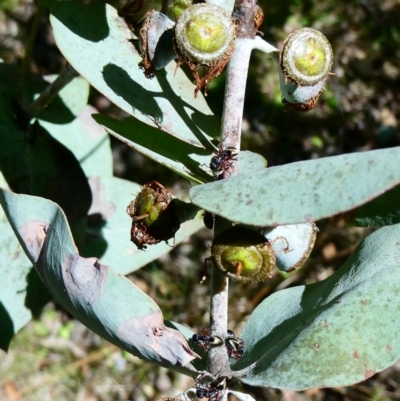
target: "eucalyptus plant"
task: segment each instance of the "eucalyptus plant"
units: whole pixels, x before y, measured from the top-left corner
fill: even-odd
[[[240,150],[244,97],[251,51],[262,51],[275,61],[286,112],[312,112],[332,73],[333,51],[325,35],[308,27],[289,34],[280,51],[258,34],[262,13],[253,0],[222,1],[216,0],[198,4],[190,1],[141,2],[145,10],[137,8],[138,2],[129,2],[119,12],[107,3],[60,1],[53,6],[50,18],[56,43],[69,64],[63,72],[49,81],[1,63],[2,77],[0,99],[2,105],[0,167],[3,175],[0,199],[7,221],[3,217],[1,235],[10,262],[3,273],[10,292],[0,295],[2,305],[0,347],[7,350],[12,337],[32,317],[21,292],[32,264],[54,299],[81,322],[112,343],[146,361],[196,378],[195,386],[167,399],[195,399],[226,400],[230,392],[242,400],[253,400],[238,384],[298,390],[323,386],[342,386],[361,381],[393,364],[400,357],[398,276],[400,229],[398,147],[316,159],[267,168],[267,161],[256,153]],[[215,230],[208,261],[211,267],[202,281],[210,287],[210,329],[202,332],[171,321],[164,323],[163,314],[156,302],[123,276],[172,250],[166,242],[177,244],[206,225]],[[311,252],[318,232],[318,220],[357,208],[353,224],[381,227],[362,241],[342,267],[330,277],[318,283],[281,290],[266,298],[251,314],[241,333],[228,331],[228,293],[230,282],[266,282],[276,269],[289,272],[302,266]],[[187,199],[179,200],[155,180],[142,188],[137,184],[113,177],[108,133],[193,183]],[[208,84],[226,68],[226,84],[221,122],[211,111],[204,96]],[[98,113],[87,101],[90,84],[130,116],[122,120]],[[196,83],[181,67],[186,64]],[[100,216],[100,225],[87,216]],[[17,85],[23,75],[24,87]]]

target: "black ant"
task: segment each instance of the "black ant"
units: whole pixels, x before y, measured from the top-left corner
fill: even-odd
[[[206,329],[202,329],[201,332],[203,335],[194,334],[192,337],[193,342],[196,344],[205,351],[208,352],[210,348],[213,348],[221,346],[225,343],[224,342],[221,337],[217,336],[211,336],[208,330]]]
[[[202,398],[207,398],[211,401],[218,401],[222,399],[225,391],[227,387],[227,379],[226,376],[218,378],[214,382],[208,383],[201,383],[197,377],[196,382],[196,396],[201,399]]]
[[[239,338],[235,336],[234,332],[228,329],[227,336],[225,339],[225,344],[227,348],[229,358],[231,358],[237,360],[241,359],[243,357],[245,348],[244,343],[244,341]]]
[[[219,146],[219,152],[213,152],[216,154],[211,159],[210,168],[213,173],[215,181],[216,180],[222,179],[226,178],[226,174],[231,172],[230,170],[233,166],[233,162],[239,160],[235,157],[239,154],[238,150],[234,147],[227,147],[226,149],[222,149],[222,145]]]

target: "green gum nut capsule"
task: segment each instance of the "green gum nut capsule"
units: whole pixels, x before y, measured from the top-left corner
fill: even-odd
[[[147,187],[142,190],[142,191],[137,199],[136,205],[137,215],[139,216],[143,216],[147,215],[148,217],[143,218],[143,222],[148,228],[156,221],[160,214],[166,207],[168,203],[163,199],[159,200],[159,194],[151,188]]]
[[[213,79],[220,74],[228,62],[233,51],[237,28],[230,14],[224,8],[211,4],[203,3],[191,6],[185,9],[180,16],[175,27],[174,45],[178,60],[178,65],[186,63],[190,69],[196,81],[195,97],[200,89],[205,86]],[[204,74],[200,77],[199,68],[203,66],[205,69]]]
[[[147,245],[152,245],[173,238],[180,225],[179,218],[177,212],[176,205],[173,201],[172,194],[168,191],[159,183],[155,181],[151,181],[146,183],[133,201],[131,201],[127,208],[127,214],[132,218],[131,235],[131,241],[140,249],[146,249]]]
[[[222,270],[225,275],[234,280],[245,282],[255,282],[264,280],[272,276],[272,271],[275,266],[276,259],[275,254],[269,242],[260,234],[250,229],[240,226],[236,226],[222,232],[213,242],[211,250],[212,253],[211,258],[215,266]]]
[[[236,31],[236,27],[229,13],[224,9],[215,5],[204,3],[186,8],[178,20],[175,29],[176,43],[180,54],[194,63],[201,65],[209,65],[217,62],[228,53],[231,52]]]
[[[325,36],[320,32],[311,28],[303,28],[295,31],[285,39],[279,60],[281,67],[286,79],[291,81],[301,86],[312,86],[316,84],[327,77],[331,70],[333,59],[333,53],[329,42]]]
[[[280,84],[283,98],[283,102],[287,107],[301,111],[306,111],[310,110],[315,106],[322,91],[327,77],[331,70],[333,59],[333,53],[329,42],[325,36],[320,32],[311,28],[303,28],[295,31],[286,38],[279,56],[280,78]]]

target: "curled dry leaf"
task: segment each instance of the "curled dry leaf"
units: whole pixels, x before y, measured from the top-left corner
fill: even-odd
[[[255,30],[258,31],[258,30],[261,26],[264,20],[264,14],[262,9],[257,4],[255,7],[254,24]]]
[[[153,10],[152,12],[148,13],[141,29],[140,28],[140,33],[142,52],[142,61],[139,65],[144,71],[145,76],[148,78],[154,78],[156,71],[162,69],[176,57],[173,45],[173,32],[174,22],[162,13]]]

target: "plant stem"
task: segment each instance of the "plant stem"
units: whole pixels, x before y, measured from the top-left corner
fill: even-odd
[[[221,142],[225,147],[232,146],[240,151],[241,132],[245,91],[250,57],[253,47],[255,34],[254,21],[254,16],[255,0],[242,0],[236,2],[234,13],[237,19],[238,27],[238,35],[235,42],[235,47],[227,67],[227,74],[225,92],[225,98],[222,119],[222,129]],[[233,163],[232,175],[238,174],[238,168],[237,163]]]
[[[234,15],[237,20],[238,28],[238,35],[235,42],[235,47],[228,64],[222,120],[221,145],[224,149],[230,146],[240,150],[241,131],[245,91],[250,55],[253,48],[254,36],[255,36],[254,19],[255,0],[237,0],[235,6]],[[210,312],[212,333],[225,339],[228,326],[228,280],[219,269],[213,266],[211,286],[211,303]],[[229,361],[225,347],[220,347],[210,350],[207,370],[214,375],[223,376],[230,376]],[[215,235],[231,226],[230,222],[217,217],[215,223]],[[237,175],[239,171],[239,161],[232,163],[231,175]],[[222,400],[227,400],[225,395]]]
[[[44,14],[45,8],[36,2],[37,7],[30,30],[28,40],[25,49],[25,53],[21,68],[21,72],[20,87],[21,99],[23,94],[25,91],[25,80],[30,68],[34,43],[36,38],[39,25],[41,19]]]
[[[62,89],[74,78],[80,75],[71,65],[67,64],[66,68],[62,72],[40,95],[27,109],[27,113],[29,118],[30,119],[37,116],[43,108],[44,109],[59,92]]]
[[[265,53],[270,56],[270,57],[276,61],[279,57],[279,49],[278,49],[270,44],[260,37],[256,36],[254,41],[253,44],[253,49],[261,51]]]

